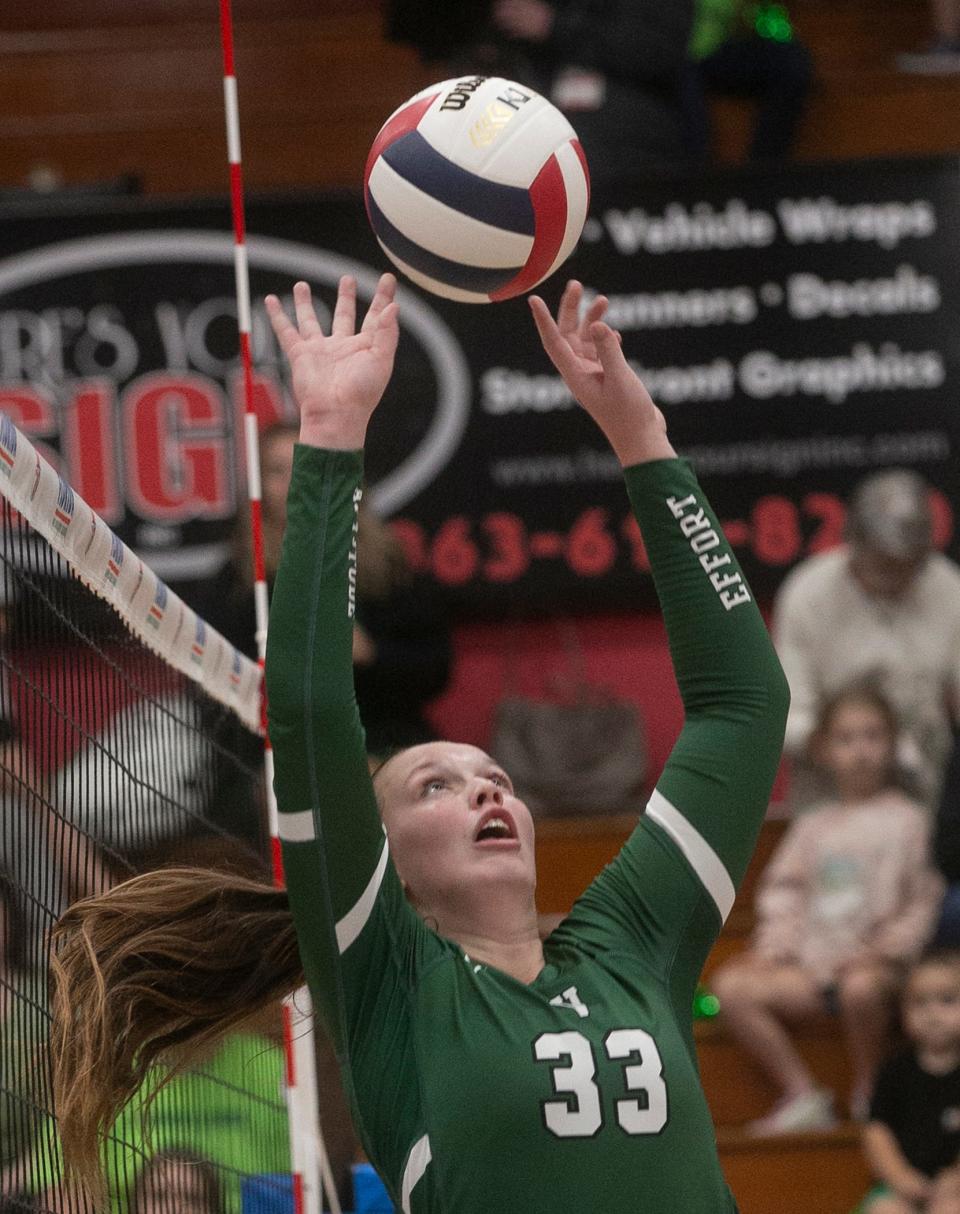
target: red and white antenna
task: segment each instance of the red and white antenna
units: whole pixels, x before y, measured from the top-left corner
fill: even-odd
[[[235,67],[231,0],[220,0],[220,20],[224,75],[223,80],[234,243],[234,254],[239,341],[244,393],[244,431],[253,553],[256,644],[262,686],[268,623],[268,597],[264,558],[257,414],[254,407],[253,368],[250,337],[251,314],[237,86]],[[294,1194],[294,1214],[321,1214],[321,1179],[333,1214],[342,1214],[320,1129],[310,995],[305,987],[283,1003],[287,1098]],[[280,889],[285,885],[278,829],[278,814],[273,788],[273,755],[266,727],[266,690],[261,697],[264,740],[266,798],[274,880]]]

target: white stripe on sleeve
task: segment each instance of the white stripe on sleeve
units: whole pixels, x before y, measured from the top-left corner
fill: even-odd
[[[673,839],[716,904],[724,923],[730,913],[735,897],[735,887],[724,865],[714,850],[684,816],[655,788],[646,809],[646,815],[659,825]]]
[[[372,911],[386,870],[389,852],[388,842],[385,837],[380,857],[375,870],[361,896],[352,908],[336,923],[336,935],[339,952],[343,954],[360,934]]]
[[[281,840],[288,842],[310,842],[316,840],[316,833],[313,810],[307,810],[291,813],[279,812],[277,816],[278,825],[277,832]]]
[[[424,1134],[412,1147],[407,1158],[402,1179],[401,1190],[402,1208],[403,1214],[411,1214],[410,1200],[413,1189],[422,1177],[432,1159],[429,1136]]]

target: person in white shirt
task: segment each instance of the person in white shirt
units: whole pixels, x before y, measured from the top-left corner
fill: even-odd
[[[901,469],[872,474],[857,486],[849,504],[846,545],[805,560],[786,578],[773,602],[773,638],[789,682],[792,698],[784,749],[794,760],[790,795],[794,808],[805,808],[824,794],[806,760],[806,749],[823,703],[843,686],[868,681],[883,691],[902,721],[896,759],[909,789],[928,806],[935,805],[951,744],[951,728],[960,704],[960,570],[953,561],[933,550],[928,486],[917,474]]]

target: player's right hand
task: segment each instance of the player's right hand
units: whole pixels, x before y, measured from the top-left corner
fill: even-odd
[[[293,392],[301,414],[301,441],[342,449],[362,448],[369,419],[383,395],[392,372],[399,331],[395,276],[383,273],[360,330],[356,331],[356,280],[346,275],[340,281],[330,334],[325,336],[315,313],[308,284],[301,281],[294,285],[295,324],[287,317],[276,295],[266,296],[265,305],[279,343],[290,364]]]

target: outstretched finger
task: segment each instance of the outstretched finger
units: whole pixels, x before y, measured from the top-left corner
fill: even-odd
[[[529,303],[537,330],[544,349],[553,364],[568,384],[580,379],[581,371],[578,357],[552,317],[544,301],[539,296],[529,296]]]
[[[265,306],[274,332],[282,350],[289,358],[292,354],[293,350],[300,340],[300,335],[296,327],[285,313],[278,297],[273,294],[265,296]]]
[[[581,329],[584,339],[589,340],[591,328],[594,324],[602,319],[606,312],[609,304],[607,297],[603,295],[598,295],[591,302],[584,314],[581,324]]]
[[[368,332],[373,329],[379,324],[382,313],[395,297],[397,285],[397,281],[394,275],[390,273],[383,273],[380,278],[376,290],[361,327],[361,332]]]
[[[621,380],[625,377],[633,377],[634,375],[623,353],[620,334],[603,321],[594,324],[591,328],[590,335],[596,349],[598,358],[605,376],[613,380]]]
[[[316,335],[322,335],[322,330],[313,307],[311,292],[309,285],[303,281],[295,283],[293,292],[296,317],[300,333],[303,338],[309,338]]]
[[[354,335],[356,322],[356,307],[357,285],[354,277],[346,275],[339,279],[337,298],[331,326],[331,334],[335,336],[348,337]]]
[[[593,325],[602,319],[608,307],[608,299],[604,296],[598,296],[593,299],[588,307],[584,312],[576,334],[571,343],[583,358],[595,361],[597,356],[595,345],[591,333]]]
[[[375,355],[381,358],[392,360],[397,347],[399,336],[399,311],[398,304],[392,300],[386,303],[379,315],[379,322],[372,338],[371,347]]]
[[[576,280],[570,280],[567,284],[561,297],[557,315],[557,326],[561,334],[568,336],[573,335],[579,327],[579,312],[583,291],[582,284]]]

